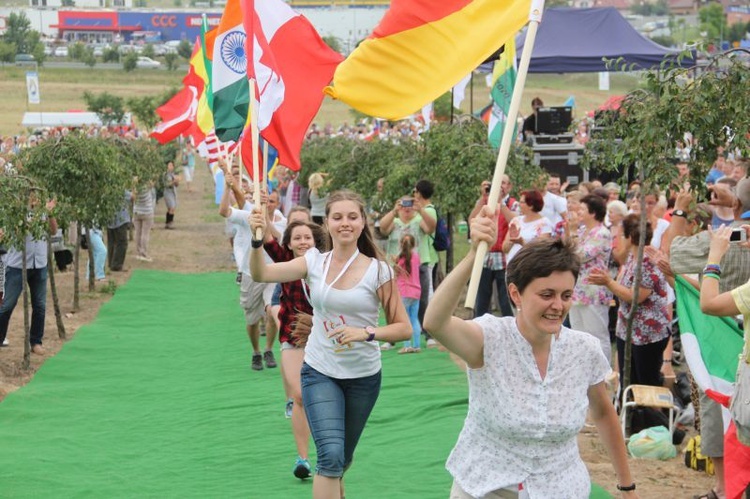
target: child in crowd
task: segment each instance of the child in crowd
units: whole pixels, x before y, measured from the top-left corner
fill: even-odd
[[[416,248],[416,241],[413,235],[407,233],[403,235],[400,241],[400,252],[395,258],[395,269],[397,286],[412,326],[412,338],[404,342],[404,346],[398,353],[419,353],[421,350],[420,346],[421,328],[418,317],[419,304],[421,293],[421,288],[419,276],[420,258]]]

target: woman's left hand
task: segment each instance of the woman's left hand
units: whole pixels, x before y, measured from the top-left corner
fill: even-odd
[[[722,256],[725,254],[729,247],[730,241],[729,241],[733,228],[729,226],[722,226],[714,230],[709,227],[708,231],[710,235],[710,246],[709,253],[711,256],[710,261],[720,261]]]
[[[471,221],[471,235],[472,249],[476,249],[480,242],[485,242],[490,246],[494,245],[497,239],[497,218],[500,211],[496,211],[491,217],[489,214],[489,210],[487,206],[483,206],[477,216]]]
[[[368,335],[364,328],[345,326],[339,326],[327,335],[330,338],[335,338],[338,344],[344,345],[355,342],[363,342],[367,340]]]
[[[608,270],[604,269],[595,268],[591,270],[585,284],[603,285],[606,286],[612,278]]]

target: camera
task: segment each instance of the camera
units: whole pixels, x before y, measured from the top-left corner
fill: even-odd
[[[401,206],[404,207],[413,207],[414,201],[413,199],[405,199],[401,201]]]
[[[732,230],[729,241],[732,242],[746,242],[747,236],[745,230],[742,228],[737,228]]]
[[[489,185],[485,185],[483,189],[483,190],[485,194],[489,194],[490,192],[490,187]]]

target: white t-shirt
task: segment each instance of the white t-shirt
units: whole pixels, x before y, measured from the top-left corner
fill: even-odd
[[[545,234],[549,235],[552,234],[554,227],[548,219],[544,217],[542,217],[534,221],[528,222],[523,221],[525,217],[521,216],[513,219],[511,223],[518,225],[520,229],[520,237],[523,238],[524,242],[528,243]],[[511,248],[506,256],[506,266],[521,249],[522,245],[516,243]]]
[[[653,233],[650,245],[655,248],[659,249],[661,245],[661,241],[665,232],[669,228],[670,224],[668,221],[660,217],[657,221],[656,227],[653,228]]]
[[[254,207],[253,203],[246,202],[242,211],[231,207],[231,213],[227,219],[233,226],[234,230],[233,254],[239,271],[250,276],[249,263],[249,251],[251,247],[252,236],[248,219],[251,214]],[[274,226],[281,234],[286,230],[287,220],[277,209],[274,214]],[[267,263],[273,263],[273,260],[264,252]]]
[[[597,339],[589,334],[562,327],[558,337],[552,340],[546,377],[542,379],[530,345],[517,328],[515,317],[497,317],[487,314],[474,320],[482,329],[484,340],[484,367],[477,369],[468,369],[469,393],[468,414],[456,445],[449,456],[446,467],[459,485],[473,497],[482,497],[492,491],[522,483],[530,498],[577,498],[590,497],[590,478],[579,453],[576,438],[585,421],[588,405],[588,388],[604,380],[611,370]]]
[[[543,195],[544,205],[540,213],[551,222],[553,227],[562,220],[562,213],[567,212],[567,204],[566,199],[548,191]]]
[[[344,290],[336,289],[325,284],[324,270],[326,259],[330,258],[331,252],[321,254],[315,247],[305,253],[307,268],[307,279],[313,311],[313,326],[305,350],[305,362],[319,372],[333,378],[342,379],[350,379],[371,376],[381,370],[380,348],[377,342],[355,342],[342,346],[328,338],[328,334],[338,326],[343,324],[353,327],[377,326],[378,322],[379,299],[376,292],[382,285],[394,278],[393,271],[387,263],[373,259],[361,280],[352,288]]]

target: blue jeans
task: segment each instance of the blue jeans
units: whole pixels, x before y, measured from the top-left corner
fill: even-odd
[[[46,309],[47,277],[47,267],[39,269],[27,269],[27,281],[30,293],[30,299],[32,307],[32,312],[30,330],[30,345],[41,344],[44,332]],[[5,294],[3,303],[0,307],[0,345],[6,337],[11,316],[19,298],[22,292],[22,269],[6,267]]]
[[[404,347],[420,348],[421,330],[421,325],[419,321],[418,315],[420,300],[411,298],[401,298],[410,321],[413,331],[411,340],[404,343]]]
[[[107,249],[103,242],[102,233],[100,230],[91,230],[89,234],[90,241],[92,246],[95,272],[95,279],[105,279],[105,265],[107,258]],[[87,264],[86,269],[86,279],[89,279],[89,267]]]
[[[513,312],[507,290],[505,278],[506,269],[496,270],[492,270],[486,267],[482,269],[480,283],[477,292],[474,315],[474,317],[479,317],[491,311],[491,300],[493,292],[493,283],[497,293],[498,301],[498,307],[502,316],[513,316]]]
[[[340,478],[352,463],[354,451],[379,394],[381,383],[381,371],[368,377],[348,379],[337,379],[328,377],[303,362],[301,374],[302,398],[308,422],[317,450],[316,473],[324,477]]]

